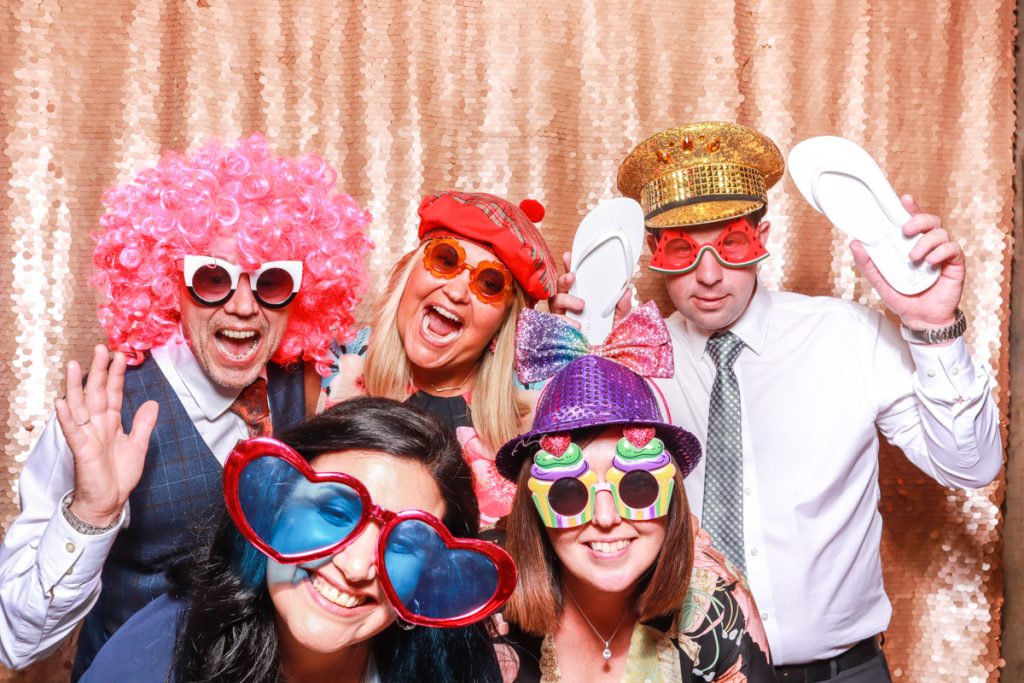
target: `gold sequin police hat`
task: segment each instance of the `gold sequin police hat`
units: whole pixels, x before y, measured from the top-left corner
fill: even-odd
[[[698,122],[662,131],[638,144],[618,169],[617,185],[623,195],[639,200],[645,215],[645,225],[651,229],[694,225],[738,217],[762,208],[767,201],[766,192],[781,178],[784,168],[783,157],[774,143],[764,135],[743,125],[721,122]]]

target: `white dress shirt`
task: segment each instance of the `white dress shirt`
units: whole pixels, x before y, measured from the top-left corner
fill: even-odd
[[[87,614],[99,597],[101,570],[121,527],[130,522],[130,515],[124,515],[122,522],[106,533],[86,535],[77,532],[68,524],[60,510],[60,502],[74,487],[73,458],[56,419],[51,416],[28,458],[19,478],[21,512],[0,542],[0,664],[13,669],[24,667],[50,654]],[[237,440],[249,437],[245,421],[228,409],[240,390],[228,390],[213,383],[179,334],[165,345],[152,350],[152,355],[202,437],[222,465]]]
[[[880,556],[882,521],[878,508],[878,433],[900,448],[915,465],[941,484],[961,488],[978,488],[994,480],[1002,464],[1002,446],[987,373],[973,365],[962,339],[946,347],[907,345],[892,322],[861,305],[832,298],[770,292],[759,282],[749,307],[730,329],[746,343],[734,366],[740,387],[742,411],[744,538],[748,581],[765,624],[775,665],[797,664],[832,657],[887,628],[892,609],[884,590]],[[717,369],[705,349],[708,336],[676,312],[667,322],[674,346],[675,377],[659,381],[674,423],[691,431],[706,445],[710,393]],[[691,509],[699,516],[703,510],[704,460],[684,481]]]

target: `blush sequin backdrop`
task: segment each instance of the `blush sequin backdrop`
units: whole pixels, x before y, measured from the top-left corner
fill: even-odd
[[[452,187],[540,199],[549,210],[543,228],[556,251],[566,248],[582,215],[599,200],[613,195],[616,167],[635,142],[668,126],[699,119],[737,120],[768,133],[784,151],[811,134],[837,134],[856,139],[875,155],[898,189],[912,192],[964,245],[971,269],[962,306],[970,321],[967,339],[975,358],[996,377],[996,397],[1005,413],[1014,116],[1013,1],[1004,0],[874,2],[829,0],[620,3],[600,0],[509,0],[455,5],[400,0],[260,3],[219,0],[56,1],[8,0],[0,8],[0,183],[0,416],[0,458],[4,471],[0,518],[5,528],[18,512],[17,475],[60,390],[62,360],[85,359],[99,336],[94,316],[95,295],[86,285],[101,190],[157,159],[162,149],[191,147],[211,136],[227,140],[261,130],[280,152],[320,151],[340,170],[338,185],[373,210],[372,298],[389,264],[414,242],[415,210],[423,192]],[[1002,581],[999,510],[1004,484],[969,493],[945,490],[918,473],[898,452],[885,451],[881,460],[886,583],[896,609],[885,647],[897,681],[998,681]],[[773,232],[761,274],[770,287],[856,299],[877,308],[879,301],[856,271],[842,237],[805,204],[787,176],[770,194]],[[0,673],[0,681],[57,681],[68,676],[68,645],[47,661],[20,674]],[[638,286],[640,298],[660,297],[658,280],[644,274]]]

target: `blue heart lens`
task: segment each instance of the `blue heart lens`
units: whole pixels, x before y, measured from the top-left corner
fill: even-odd
[[[290,464],[276,457],[268,456],[255,459],[246,466],[239,478],[238,497],[246,518],[257,535],[267,544],[283,555],[297,555],[325,549],[336,545],[352,533],[362,517],[362,501],[357,491],[344,484],[333,482],[311,483]]]
[[[471,614],[487,603],[496,593],[498,586],[497,568],[487,556],[472,550],[447,548],[443,540],[431,526],[419,520],[405,520],[394,527],[386,540],[384,555],[385,571],[399,599],[409,612],[426,618],[449,619]]]

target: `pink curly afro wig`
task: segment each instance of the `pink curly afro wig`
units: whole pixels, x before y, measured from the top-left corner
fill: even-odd
[[[300,292],[292,303],[288,329],[272,360],[284,364],[302,359],[314,362],[319,374],[327,374],[331,339],[347,337],[354,324],[354,311],[368,282],[364,259],[373,246],[365,231],[371,216],[349,196],[335,193],[336,171],[320,157],[311,153],[296,159],[272,156],[264,137],[257,134],[227,147],[211,141],[190,156],[169,152],[153,167],[140,172],[133,182],[108,188],[102,199],[105,209],[92,258],[97,270],[93,280],[101,295],[98,316],[113,349],[125,352],[131,365],[140,363],[146,350],[164,343],[177,331],[180,319],[179,298],[182,289],[181,260],[187,254],[208,254],[217,236],[235,236],[242,268],[255,268],[269,260],[302,260],[304,269]]]

